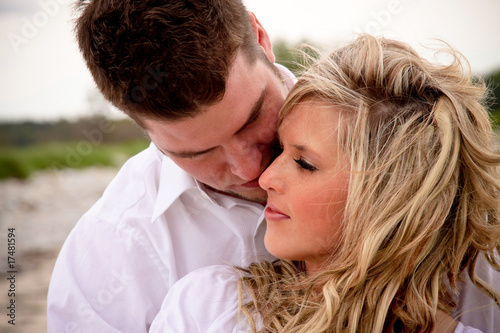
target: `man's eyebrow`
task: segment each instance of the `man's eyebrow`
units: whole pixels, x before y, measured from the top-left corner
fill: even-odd
[[[249,116],[247,120],[243,126],[238,130],[235,132],[235,136],[236,135],[240,133],[244,130],[252,123],[256,121],[259,117],[261,113],[264,100],[267,92],[267,88],[265,88],[261,93],[260,97],[257,101],[253,106]]]
[[[217,148],[215,147],[213,147],[202,151],[194,152],[187,151],[179,152],[173,152],[166,149],[164,149],[167,153],[176,157],[181,158],[191,158],[205,154]],[[168,156],[168,155],[164,153],[164,154]]]
[[[258,100],[254,104],[252,108],[249,116],[243,126],[233,134],[236,135],[240,133],[248,127],[252,123],[258,119],[261,113],[264,100],[267,92],[267,87],[261,93]],[[165,152],[176,157],[181,158],[193,158],[210,152],[211,151],[216,149],[218,147],[214,147],[201,151],[191,151],[173,152],[168,150],[164,148]]]

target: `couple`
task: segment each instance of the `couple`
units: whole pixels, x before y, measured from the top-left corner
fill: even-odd
[[[288,180],[297,195],[273,204],[286,183],[283,178],[292,166],[279,164],[287,157],[286,128],[297,138],[311,120],[328,123],[315,114],[297,126],[292,122],[299,113],[307,115],[317,109],[332,109],[327,95],[308,111],[306,103],[296,103],[290,98],[289,107],[297,104],[279,127],[284,152],[276,161],[283,174],[275,174],[276,163],[261,178],[262,185],[270,192],[270,215],[267,236],[263,214],[267,193],[259,185],[259,177],[273,159],[279,111],[295,78],[282,67],[275,64],[269,36],[253,14],[248,13],[240,1],[219,0],[199,1],[135,1],[81,0],[76,32],[81,51],[94,78],[103,95],[137,122],[154,142],[150,147],[126,163],[98,201],[80,220],[64,244],[54,269],[48,296],[48,332],[147,332],[162,319],[160,311],[167,293],[178,280],[198,268],[225,263],[245,267],[252,263],[276,259],[264,248],[264,236],[271,254],[299,261],[298,272],[307,278],[296,283],[332,284],[324,276],[313,274],[312,270],[332,268],[323,266],[325,255],[336,254],[331,259],[343,264],[335,268],[357,274],[358,279],[338,280],[338,296],[330,293],[329,300],[341,299],[349,311],[374,311],[373,304],[389,307],[394,325],[402,325],[396,318],[413,319],[421,305],[415,298],[422,297],[432,308],[425,307],[423,322],[430,323],[435,314],[446,314],[452,305],[449,290],[443,288],[442,276],[450,266],[449,289],[459,284],[459,307],[454,314],[463,322],[487,332],[495,332],[497,306],[468,280],[476,271],[486,281],[495,282],[492,267],[481,255],[475,270],[468,260],[476,261],[474,248],[489,251],[488,237],[496,237],[496,227],[481,226],[482,213],[487,211],[489,223],[496,224],[498,202],[488,196],[498,184],[497,176],[489,176],[486,186],[480,182],[499,160],[492,157],[485,163],[475,161],[487,155],[485,138],[466,132],[461,145],[443,140],[454,147],[447,161],[460,152],[460,165],[470,164],[472,185],[463,186],[462,173],[451,177],[460,181],[461,200],[441,209],[424,207],[428,200],[438,203],[430,183],[426,183],[417,197],[410,195],[424,175],[422,171],[389,165],[390,157],[370,155],[385,147],[366,146],[367,151],[355,150],[365,141],[373,145],[373,130],[384,131],[380,136],[391,142],[390,127],[371,128],[351,110],[362,91],[346,98],[345,109],[335,111],[329,127],[328,139],[337,138],[329,155],[336,165],[321,179],[322,164],[304,156],[292,156],[295,176]],[[474,225],[458,225],[451,242],[440,249],[429,249],[436,236],[432,225],[418,225],[431,229],[427,239],[415,239],[384,223],[401,223],[403,230],[418,232],[405,224],[418,218],[439,218],[439,214],[457,211],[466,204]],[[380,281],[364,282],[363,275],[371,278],[378,272],[393,276],[396,285],[416,262],[424,266],[424,252],[446,257],[447,261],[432,274],[435,279],[424,285],[404,280],[409,290],[380,289]],[[321,209],[339,223],[306,225],[295,233],[285,234],[279,217],[322,221],[311,214]],[[462,79],[445,72],[444,95],[453,94],[456,88],[469,110],[476,110],[477,88],[453,86]],[[362,300],[343,297],[356,282],[370,284],[366,305],[358,305]],[[481,129],[483,124],[471,114],[453,121],[462,126],[470,122]],[[295,267],[283,261],[276,268],[276,275],[286,271],[295,279]],[[444,167],[426,154],[412,162]],[[399,304],[388,305],[387,293],[392,291],[397,298],[408,297]],[[437,99],[442,92],[432,89],[416,99],[424,102],[433,95]],[[433,168],[432,179],[450,178],[449,173]],[[260,311],[257,321],[268,322],[277,306],[271,306],[270,316]],[[371,219],[350,231],[346,221],[362,221],[364,217]],[[429,125],[422,144],[436,138]],[[466,283],[462,284],[453,277],[468,267],[469,272],[463,272]],[[302,288],[287,301],[292,305],[301,298]],[[307,292],[315,297],[306,299],[313,306],[322,294]],[[356,253],[361,257],[352,267],[347,258]],[[286,241],[295,234],[313,241]],[[375,107],[377,120],[384,112],[383,103]],[[291,142],[299,152],[309,142]],[[396,157],[408,163],[405,151],[401,150]],[[389,272],[382,263],[389,259],[394,266]],[[303,207],[295,213],[291,208],[297,200]],[[370,244],[361,242],[365,233],[374,240]],[[359,197],[366,194],[363,185],[373,192],[368,199]],[[258,293],[276,304],[283,300]],[[462,145],[470,152],[471,160],[462,155]],[[381,179],[372,178],[374,172],[387,172]],[[406,125],[392,124],[400,135]],[[390,101],[394,107],[404,102],[397,97]],[[302,287],[280,276],[277,281]],[[346,121],[355,128],[334,125],[337,120],[341,125]],[[390,243],[382,238],[388,234],[396,240]],[[415,255],[404,260],[399,257],[409,252]],[[376,251],[377,246],[385,252],[382,259]],[[352,244],[362,247],[363,252],[356,252]],[[321,251],[317,259],[314,255],[306,251]],[[254,284],[249,274],[244,284]],[[416,174],[399,182],[410,171]],[[461,100],[451,99],[457,109]],[[362,74],[361,80],[376,80]],[[267,270],[256,265],[249,270]],[[319,317],[322,313],[306,305]],[[431,121],[423,115],[420,122]],[[255,314],[251,307],[244,313]],[[313,180],[325,187],[314,186]],[[466,255],[464,262],[455,261]],[[370,266],[376,258],[378,266]],[[407,209],[409,217],[401,215]]]
[[[464,76],[458,57],[450,67],[428,63],[404,43],[366,35],[335,51],[312,66],[293,87],[280,112],[278,134],[283,151],[260,177],[260,185],[268,192],[266,246],[270,253],[281,259],[275,262],[259,262],[239,271],[228,266],[213,266],[200,269],[181,279],[169,292],[150,332],[447,332],[480,332],[452,319],[456,289],[462,271],[473,270],[477,257],[485,255],[495,262],[500,239],[500,182],[498,170],[500,152],[494,149],[488,114],[481,104],[485,87]],[[493,299],[500,300],[500,292],[485,286]]]

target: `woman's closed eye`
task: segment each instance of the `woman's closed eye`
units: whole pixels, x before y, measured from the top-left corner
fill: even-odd
[[[314,171],[318,170],[316,167],[311,164],[307,162],[303,159],[302,158],[296,159],[294,157],[294,161],[299,165],[299,167],[305,170],[313,172]]]

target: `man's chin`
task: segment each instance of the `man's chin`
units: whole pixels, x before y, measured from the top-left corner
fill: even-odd
[[[261,191],[265,192],[263,194],[259,193],[244,193],[229,191],[224,193],[231,196],[245,200],[258,203],[264,205],[266,205],[267,201],[267,193],[263,190]]]
[[[255,188],[251,190],[245,191],[233,191],[229,190],[225,191],[216,189],[205,184],[210,190],[223,194],[237,198],[252,202],[255,202],[260,204],[265,205],[267,201],[267,192],[261,188]]]

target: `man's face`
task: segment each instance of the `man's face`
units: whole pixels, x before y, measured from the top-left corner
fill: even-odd
[[[163,121],[145,120],[147,131],[151,139],[160,150],[188,173],[203,183],[214,189],[252,201],[265,202],[267,193],[258,184],[259,177],[273,159],[273,147],[276,137],[278,114],[286,96],[287,89],[284,83],[269,66],[259,59],[250,65],[243,54],[238,54],[233,63],[228,78],[224,97],[220,102],[204,108],[198,116],[174,121]]]

